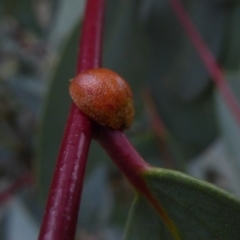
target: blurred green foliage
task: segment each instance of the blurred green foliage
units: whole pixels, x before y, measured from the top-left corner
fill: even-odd
[[[112,0],[108,0],[106,8],[103,55],[103,66],[114,70],[123,76],[132,87],[136,111],[135,123],[127,133],[135,146],[145,159],[156,166],[166,166],[166,160],[162,151],[162,146],[167,146],[172,163],[176,169],[187,172],[187,167],[215,141],[220,138],[226,142],[232,159],[233,174],[239,184],[239,134],[238,127],[211,81],[208,73],[172,11],[167,0]],[[0,2],[0,50],[1,54],[0,61],[0,173],[8,178],[13,179],[27,170],[33,171],[37,174],[38,188],[41,204],[45,202],[51,180],[57,154],[69,109],[68,80],[75,75],[75,71],[78,39],[84,4],[84,0],[58,1],[5,0]],[[103,234],[101,229],[113,230],[114,239],[122,237],[122,230],[126,217],[118,213],[128,211],[132,197],[116,203],[115,199],[122,199],[115,190],[122,187],[123,194],[129,194],[122,175],[118,173],[100,147],[94,142],[91,147],[86,179],[86,184],[83,195],[83,210],[79,222],[89,231],[95,231],[99,235]],[[238,95],[239,64],[240,56],[240,35],[238,29],[240,14],[240,6],[238,0],[222,1],[197,0],[191,1],[183,0],[184,4],[212,53],[220,63],[229,76],[229,81],[236,95]],[[142,95],[145,90],[149,91],[159,117],[165,125],[166,137],[157,135],[151,124],[153,120],[148,113],[151,109]],[[107,193],[96,198],[96,185]],[[89,216],[99,216],[93,223]],[[96,200],[89,204],[91,198]]]

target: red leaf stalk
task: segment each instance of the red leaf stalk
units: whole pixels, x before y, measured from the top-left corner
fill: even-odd
[[[97,133],[96,138],[112,159],[113,161],[123,173],[136,190],[145,197],[149,202],[156,210],[159,215],[169,230],[175,240],[181,240],[179,232],[174,222],[171,220],[166,211],[159,203],[149,188],[144,178],[144,173],[149,170],[153,167],[146,162],[145,162],[133,147],[126,137],[122,131],[112,130],[108,128],[99,128],[99,132]]]
[[[111,158],[128,179],[134,187],[139,188],[139,184],[142,180],[142,172],[151,168],[151,165],[144,161],[128,140],[123,131],[117,130],[113,130],[107,127],[99,127],[96,132],[95,138],[106,151]]]
[[[13,196],[14,192],[15,192],[24,187],[25,186],[29,186],[27,185],[33,186],[35,181],[34,180],[32,174],[28,173],[25,173],[25,174],[21,176],[15,180],[4,190],[0,193],[0,202],[1,204],[5,202],[10,198]]]
[[[231,110],[237,121],[240,125],[240,108],[239,104],[228,85],[220,66],[217,63],[214,57],[204,42],[201,36],[185,9],[180,0],[169,0],[170,3],[178,19],[182,25],[187,34],[199,55],[206,67],[213,81],[216,85],[226,102]]]
[[[39,236],[39,240],[70,240],[74,239],[81,196],[86,163],[87,157],[92,135],[92,121],[82,113],[78,109],[73,103],[71,108],[59,153],[52,183]],[[101,57],[101,46],[104,6],[105,0],[88,0],[87,3],[80,44],[81,51],[79,55],[78,62],[77,73],[92,68],[100,67]]]

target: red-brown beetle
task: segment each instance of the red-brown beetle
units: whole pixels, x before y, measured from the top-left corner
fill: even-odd
[[[124,129],[129,128],[133,121],[134,115],[134,110],[132,97],[132,93],[130,88],[126,81],[116,73],[110,70],[102,68],[97,68],[95,69],[90,69],[81,73],[71,80],[69,89],[71,97],[74,102],[78,107],[81,111],[101,125],[105,125],[110,127],[114,129]]]

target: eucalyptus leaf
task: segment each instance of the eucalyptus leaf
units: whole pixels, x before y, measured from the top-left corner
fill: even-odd
[[[151,58],[153,63],[154,72],[159,74],[159,80],[165,76],[170,76],[175,79],[171,82],[178,97],[187,100],[193,99],[201,93],[209,82],[209,74],[199,57],[194,47],[178,19],[175,15],[167,0],[164,7],[161,1],[155,0],[152,6],[147,23],[146,28],[151,40],[152,46],[153,57]],[[224,7],[215,2],[205,0],[201,1],[184,1],[187,10],[193,22],[212,53],[217,57],[220,52],[221,43],[223,42],[223,37],[225,24],[226,12]]]
[[[182,31],[182,45],[179,41],[180,54],[172,56],[175,62],[167,75],[174,79],[173,83],[175,86],[176,95],[181,99],[188,101],[195,98],[201,94],[209,83],[210,81],[209,73],[199,56],[195,48],[178,20],[174,15],[176,22]],[[228,13],[224,7],[215,2],[204,0],[202,1],[192,1],[187,5],[189,14],[192,20],[209,49],[216,59],[217,59],[221,51],[222,44],[224,39],[226,17]]]
[[[105,38],[103,50],[103,66],[113,70],[120,74],[130,85],[133,92],[136,116],[136,118],[139,118],[143,109],[143,105],[140,93],[146,82],[149,68],[150,48],[150,43],[147,35],[145,31],[144,26],[139,19],[139,1],[134,0],[132,1],[125,0],[121,1],[114,0],[112,1],[108,1],[106,15]]]
[[[164,7],[162,3],[155,1],[146,23],[146,30],[151,40],[151,67],[148,79],[148,84],[151,88],[157,109],[168,130],[177,140],[182,149],[183,155],[187,158],[192,158],[198,154],[213,142],[217,135],[216,120],[214,113],[213,94],[211,84],[209,80],[209,75],[187,36],[167,2]],[[224,7],[218,3],[205,1],[185,1],[186,7],[200,33],[213,53],[217,57],[220,53],[220,48],[223,41],[226,13]]]
[[[66,41],[73,32],[81,19],[82,18],[85,5],[85,1],[83,0],[73,0],[65,1],[63,0],[59,2],[59,3],[56,14],[54,23],[52,29],[49,36],[49,44],[52,48],[57,49],[61,48]],[[79,28],[78,31],[80,30]]]
[[[220,240],[238,240],[240,235],[240,220],[239,216],[240,212],[240,202],[229,194],[219,189],[212,185],[175,171],[159,169],[155,168],[144,173],[144,178],[149,188],[161,207],[165,209],[169,217],[174,223],[180,234],[180,239],[185,240],[190,240],[194,239],[199,240],[213,239]],[[149,239],[154,240],[169,240],[174,239],[157,213],[149,203],[141,195],[137,195],[132,207],[127,226],[125,237],[126,240],[138,239],[143,240]]]
[[[238,29],[238,25],[240,20],[240,4],[232,4],[228,9],[229,14],[228,15],[226,23],[225,38],[222,55],[221,57],[221,61],[224,67],[229,70],[238,70],[240,66],[240,44],[239,46],[240,38],[240,33]]]

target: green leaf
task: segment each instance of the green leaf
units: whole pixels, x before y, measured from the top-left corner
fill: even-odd
[[[142,88],[147,83],[147,73],[149,69],[149,60],[150,56],[149,43],[144,27],[140,22],[138,18],[139,10],[139,1],[134,0],[132,1],[120,1],[115,0],[111,1],[107,1],[106,21],[105,32],[106,32],[104,41],[103,54],[103,66],[115,71],[125,78],[130,85],[133,92],[136,117],[137,119],[142,114],[143,106],[140,93]]]
[[[230,5],[228,12],[229,10],[229,12],[226,23],[226,29],[224,47],[221,58],[222,65],[227,69],[230,70],[238,70],[240,65],[240,47],[239,43],[240,39],[240,33],[238,29],[239,28],[240,14],[240,9],[239,0],[238,0],[238,4],[233,4],[232,6]]]
[[[56,2],[56,6],[58,3],[58,6],[54,9],[57,9],[51,32],[49,32],[49,44],[51,48],[58,49],[62,47],[62,46],[73,32],[78,25],[82,18],[85,6],[85,1],[83,0],[70,0],[68,1],[60,1]],[[80,29],[81,28],[78,28],[78,33]]]
[[[147,29],[151,42],[151,71],[148,82],[152,92],[159,114],[170,132],[178,141],[186,158],[191,158],[198,154],[211,144],[217,136],[216,120],[214,116],[214,109],[211,85],[209,79],[209,75],[205,67],[200,60],[195,50],[169,5],[162,6],[161,1],[155,1],[155,5],[153,6],[147,21]],[[221,50],[220,48],[223,41],[224,26],[226,13],[224,7],[215,2],[205,1],[186,1],[186,6],[196,26],[212,52],[217,57]]]
[[[209,83],[209,74],[197,53],[194,47],[169,4],[162,5],[161,1],[155,1],[155,3],[152,7],[151,13],[147,22],[147,28],[152,44],[152,64],[155,75],[158,71],[158,81],[161,81],[162,77],[173,78],[170,83],[175,92],[176,97],[187,100],[192,100],[201,94]],[[215,2],[209,1],[185,1],[185,4],[190,16],[207,45],[213,54],[217,57],[220,52],[223,39],[226,12],[224,7]],[[206,29],[206,23],[208,27]],[[156,81],[156,79],[151,80]]]
[[[177,46],[178,48],[179,54],[173,54],[172,58],[175,63],[171,66],[170,71],[167,75],[173,77],[175,86],[176,96],[180,98],[188,101],[195,98],[201,94],[209,83],[210,81],[209,73],[199,56],[195,48],[178,20],[174,15],[175,23],[180,29],[182,37]],[[225,21],[227,12],[223,6],[218,3],[211,1],[192,1],[187,4],[188,11],[192,20],[206,44],[216,59],[221,51],[222,43],[224,39],[225,27]],[[170,15],[174,12],[170,9]]]
[[[166,212],[177,228],[180,234],[180,239],[187,240],[214,240],[238,240],[240,235],[240,202],[230,195],[212,185],[193,178],[187,175],[174,171],[154,168],[143,174],[149,188],[159,204]],[[154,240],[169,240],[174,239],[157,213],[143,196],[138,194],[132,206],[131,213],[128,222],[125,237],[126,240],[130,240],[134,239],[143,240],[149,239]]]

